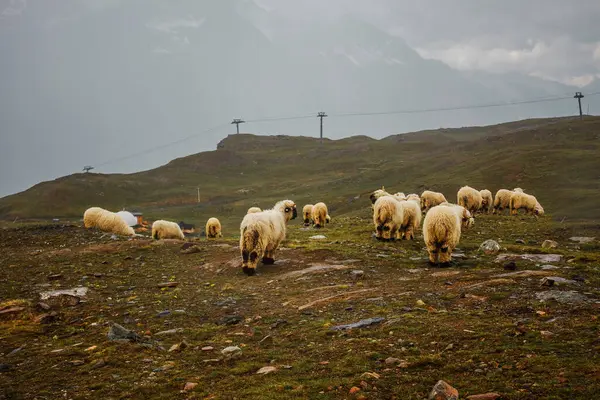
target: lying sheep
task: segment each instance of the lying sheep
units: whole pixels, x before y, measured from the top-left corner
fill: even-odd
[[[303,221],[305,226],[308,226],[312,221],[312,214],[313,204],[306,204],[303,208]]]
[[[322,228],[325,224],[330,222],[330,218],[326,204],[322,202],[319,202],[312,207],[311,214],[315,229],[316,228]]]
[[[427,190],[421,194],[420,199],[420,203],[422,212],[425,213],[431,208],[440,204],[447,201],[444,195],[440,193]]]
[[[514,192],[506,189],[501,189],[496,192],[494,199],[493,206],[493,214],[502,213],[506,209],[510,208],[510,198]]]
[[[403,210],[403,218],[401,226],[399,230],[399,238],[409,240],[414,239],[415,233],[419,228],[421,224],[422,215],[420,205],[417,200],[407,200],[405,201],[401,201],[400,203]]]
[[[117,214],[101,208],[99,207],[92,207],[85,210],[83,218],[85,228],[97,228],[105,232],[111,232],[118,235],[131,236],[135,236],[135,231]]]
[[[209,218],[206,224],[205,230],[206,236],[207,238],[211,238],[222,237],[222,233],[221,230],[222,230],[220,221],[216,218],[212,217],[210,218]]]
[[[156,240],[163,239],[185,239],[184,235],[180,227],[177,223],[164,220],[156,220],[152,225],[152,238]]]
[[[370,196],[371,203],[374,205],[377,199],[384,196],[390,196],[392,195],[387,192],[386,192],[384,187],[382,185],[382,188],[374,191]]]
[[[469,186],[462,186],[457,193],[457,204],[464,207],[472,214],[476,212],[481,208],[482,204],[482,197],[479,191]]]
[[[544,210],[540,204],[534,196],[525,193],[519,192],[515,192],[511,195],[509,204],[510,210],[510,215],[518,215],[520,209],[525,210],[526,214],[531,214],[535,216],[544,216]]]
[[[297,217],[297,212],[295,203],[290,200],[278,201],[272,209],[246,215],[242,221],[240,227],[240,250],[242,257],[242,266],[243,272],[249,276],[254,275],[259,259],[262,258],[263,264],[274,264],[273,254],[281,242],[285,239],[286,233],[286,225],[288,221]]]
[[[393,240],[397,238],[400,229],[404,220],[404,211],[401,203],[392,196],[382,196],[376,200],[374,206],[373,221],[376,231],[376,238],[379,240]]]
[[[255,213],[263,211],[260,209],[262,208],[256,207],[251,207],[247,210],[247,214]]]
[[[482,198],[482,202],[480,210],[482,212],[488,214],[492,211],[493,205],[493,197],[491,191],[487,190],[488,189],[484,189],[480,191],[480,194]]]
[[[466,229],[472,226],[474,221],[469,211],[463,207],[445,202],[430,209],[425,217],[423,225],[423,231],[424,239],[429,255],[429,259],[432,264],[442,263],[447,265],[451,260],[452,253],[458,244],[460,239],[462,229]]]

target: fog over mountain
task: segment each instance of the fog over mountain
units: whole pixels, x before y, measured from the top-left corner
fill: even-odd
[[[392,134],[423,129],[487,124],[533,117],[573,115],[578,112],[573,95],[577,89],[591,95],[584,97],[584,110],[596,114],[600,108],[600,82],[600,3],[582,0],[577,7],[561,1],[510,1],[482,6],[480,2],[461,0],[451,7],[444,1],[333,0],[329,2],[278,0],[182,0],[175,2],[153,0],[0,0],[0,197],[24,189],[38,182],[79,171],[85,165],[94,165],[97,172],[131,172],[156,167],[176,157],[212,149],[226,135],[235,131],[232,118],[246,118],[242,131],[263,134],[318,135],[317,111],[326,111],[325,135],[333,139],[360,134],[380,138]],[[567,99],[497,107],[428,112],[354,116],[340,115],[406,110],[427,110],[560,97]],[[295,119],[276,119],[289,116],[312,117]],[[249,121],[272,118],[276,120],[260,122]],[[181,140],[173,145],[152,149]]]

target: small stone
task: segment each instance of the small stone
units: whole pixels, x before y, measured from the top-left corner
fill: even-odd
[[[118,340],[140,341],[141,337],[135,332],[127,329],[120,325],[113,322],[107,335],[109,340],[113,341]]]
[[[402,361],[401,360],[397,358],[391,357],[389,357],[385,359],[385,364],[391,365],[398,364]]]
[[[525,241],[522,239],[517,239],[516,238],[515,243],[520,244],[525,244]]]
[[[166,335],[175,334],[183,332],[183,329],[181,328],[175,328],[177,329],[172,329],[164,331],[157,332],[155,335],[156,336],[161,336]]]
[[[176,287],[180,284],[177,282],[163,282],[163,283],[156,284],[158,288],[169,288]]]
[[[193,245],[189,247],[181,250],[181,254],[185,254],[187,255],[201,252],[201,248],[200,247],[196,245]]]
[[[72,364],[70,365],[76,366],[80,366],[84,364],[85,362],[82,360],[74,360],[70,362]]]
[[[515,261],[510,261],[506,263],[503,265],[504,270],[514,271],[517,269],[517,265],[516,265]]]
[[[541,268],[543,270],[556,270],[560,269],[559,267],[547,264],[548,265],[542,265]]]
[[[265,375],[276,371],[277,369],[276,367],[272,366],[266,366],[261,368],[255,373],[257,374],[261,374]]]
[[[237,346],[231,346],[224,348],[221,352],[225,357],[230,358],[236,358],[242,355],[242,350]]]
[[[566,279],[561,277],[553,276],[549,277],[547,277],[542,279],[542,285],[545,278],[546,280],[554,282],[548,286],[556,285],[577,285],[578,283],[577,281],[573,280]]]
[[[97,346],[93,345],[95,346],[91,346],[85,349],[84,351],[87,352],[93,351],[97,349]]]
[[[378,373],[372,372],[366,372],[361,375],[362,380],[363,379],[380,379],[380,375]]]
[[[157,314],[157,317],[162,318],[160,317],[165,317],[171,314],[171,312],[169,310],[165,310],[160,312]]]
[[[587,296],[575,291],[554,291],[549,291],[539,292],[535,294],[536,298],[541,301],[547,301],[554,300],[560,303],[567,304],[571,304],[584,303],[588,301]]]
[[[188,343],[186,341],[182,341],[182,342],[172,345],[170,349],[167,351],[172,352],[180,352],[184,349],[188,347]]]
[[[497,393],[491,392],[490,393],[480,394],[473,395],[467,396],[467,400],[495,400],[501,397],[501,395]]]
[[[570,240],[579,243],[584,244],[593,242],[595,239],[595,237],[572,237],[568,239]]]
[[[214,347],[210,346],[204,346],[206,347],[202,347],[201,350],[204,351],[210,351],[214,350]]]
[[[198,385],[198,383],[194,382],[187,382],[184,386],[183,391],[188,392],[194,390]]]
[[[420,299],[418,301],[417,299],[416,305],[422,307],[426,305],[424,301]]]
[[[101,278],[105,275],[103,273],[99,273],[97,272],[93,274],[95,278]]]
[[[454,348],[454,344],[453,343],[449,343],[451,344],[448,344],[444,350],[445,351],[452,350]]]
[[[312,236],[308,239],[317,240],[323,240],[327,238],[326,236],[322,235],[314,235],[316,236]]]
[[[349,391],[350,394],[353,394],[358,393],[361,389],[359,387],[353,386]]]
[[[540,331],[541,336],[546,337],[550,337],[554,335],[555,334],[549,331]]]
[[[236,315],[228,315],[224,317],[219,321],[219,325],[236,325],[243,321],[243,317]]]
[[[495,240],[489,239],[482,243],[479,248],[480,251],[487,255],[493,255],[497,254],[500,250],[500,245]]]
[[[101,358],[94,363],[91,368],[94,369],[102,368],[103,367],[107,365],[107,363],[106,359],[102,358]]]
[[[350,272],[351,277],[355,280],[362,278],[364,275],[364,271],[362,270],[354,270]]]
[[[449,281],[446,281],[444,284],[447,286],[453,286],[453,283]]]
[[[551,240],[545,240],[542,244],[542,248],[558,248],[559,245],[558,242]]]
[[[458,400],[459,394],[457,390],[444,381],[440,379],[433,388],[429,395],[428,400]]]

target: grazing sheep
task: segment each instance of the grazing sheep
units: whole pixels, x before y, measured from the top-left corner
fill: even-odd
[[[377,199],[383,196],[390,196],[392,195],[387,192],[386,192],[384,187],[382,185],[382,188],[374,191],[370,196],[371,203],[374,205]]]
[[[307,226],[311,223],[312,219],[312,214],[313,204],[306,204],[303,208],[303,221],[305,226]]]
[[[424,239],[429,255],[429,259],[432,264],[442,263],[447,265],[451,260],[452,253],[458,244],[460,239],[462,229],[466,229],[472,226],[474,221],[469,211],[461,206],[452,204],[446,203],[433,207],[429,210],[425,217],[423,225],[423,231]]]
[[[221,230],[222,230],[220,221],[216,218],[212,217],[210,218],[209,218],[206,224],[205,230],[206,236],[207,238],[211,238],[222,237],[222,233]]]
[[[509,204],[510,208],[510,215],[518,215],[520,209],[524,209],[527,214],[531,214],[535,216],[544,216],[544,210],[540,204],[534,196],[524,193],[515,192],[511,195]]]
[[[420,205],[420,196],[417,194],[416,194],[413,193],[406,196],[406,200],[414,200],[418,202]]]
[[[260,209],[262,208],[256,207],[251,207],[247,210],[247,214],[255,213],[263,211]]]
[[[254,275],[259,259],[262,258],[263,264],[274,264],[273,254],[281,242],[285,239],[286,233],[286,225],[288,221],[297,217],[296,204],[290,200],[278,201],[272,209],[246,215],[243,219],[240,226],[240,250],[242,257],[242,266],[243,272],[249,276]]]
[[[373,221],[376,231],[376,238],[379,240],[395,240],[398,236],[398,232],[401,227],[404,220],[404,211],[401,203],[392,196],[383,196],[376,200],[374,206]]]
[[[414,239],[415,235],[415,231],[420,227],[421,223],[422,215],[420,206],[419,201],[413,200],[400,201],[403,211],[403,220],[401,226],[399,230],[399,237],[403,239],[409,240]]]
[[[479,191],[471,187],[467,186],[463,186],[457,193],[457,204],[462,206],[466,208],[472,215],[476,212],[481,208],[482,204],[482,197]]]
[[[515,188],[514,187],[513,192],[521,193],[524,193],[524,190],[520,188]]]
[[[492,211],[493,205],[493,197],[491,191],[487,190],[488,189],[484,189],[480,191],[480,194],[482,198],[482,202],[480,211],[484,213],[488,214]]]
[[[504,209],[508,209],[510,206],[510,198],[514,192],[506,189],[501,189],[496,192],[494,199],[493,208],[494,214],[503,212]]]
[[[420,202],[421,208],[424,213],[428,211],[429,209],[442,203],[447,201],[444,195],[440,193],[427,190],[421,194],[420,198]]]
[[[164,220],[156,220],[152,225],[152,238],[156,240],[161,239],[179,239],[184,240],[185,238],[183,233],[180,227],[177,223]]]
[[[328,212],[326,204],[322,202],[319,202],[312,207],[311,215],[314,223],[314,228],[319,228],[323,227],[326,223],[330,222],[330,218]]]
[[[394,194],[393,197],[400,201],[402,201],[407,200],[407,199],[406,195],[402,192],[398,192]]]
[[[111,232],[118,235],[132,236],[135,235],[135,231],[117,214],[98,207],[92,207],[85,210],[83,218],[85,228],[97,228],[106,232]]]

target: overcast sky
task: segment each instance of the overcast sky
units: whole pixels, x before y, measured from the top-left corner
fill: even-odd
[[[452,0],[0,0],[0,196],[23,190],[39,182],[80,171],[84,164],[94,164],[99,172],[132,172],[156,167],[178,157],[215,148],[218,141],[234,129],[227,123],[234,117],[250,118],[312,114],[322,110],[333,113],[433,108],[564,95],[591,83],[589,91],[600,91],[600,0]],[[411,130],[493,123],[514,119],[575,113],[575,102],[569,101],[554,108],[498,109],[473,113],[463,112],[397,116],[327,121],[327,135],[333,139],[359,133],[379,137]],[[245,125],[243,131],[261,134],[314,134],[315,121],[299,121]],[[126,156],[178,140],[182,142],[151,154],[132,157]],[[123,159],[105,166],[102,162]],[[181,140],[195,134],[194,140]],[[376,29],[359,25],[365,22]]]

